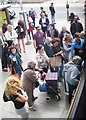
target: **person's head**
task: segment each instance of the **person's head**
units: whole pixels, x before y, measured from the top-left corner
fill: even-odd
[[[80,33],[75,33],[75,35],[74,36],[76,41],[79,42],[80,40]]]
[[[36,48],[36,52],[43,53],[44,52],[44,48],[43,45],[38,45],[37,50]]]
[[[35,70],[36,64],[34,61],[30,61],[29,63],[28,61],[27,67],[31,69]]]
[[[54,30],[55,29],[55,25],[54,24],[50,24],[50,30]]]
[[[18,23],[19,26],[24,27],[24,22],[21,20],[19,20]]]
[[[39,26],[37,26],[36,29],[37,32],[39,33],[41,29],[41,27]]]
[[[31,8],[31,11],[33,11],[33,8]]]
[[[52,40],[52,44],[54,47],[58,47],[59,45],[60,39],[58,38],[53,38]]]
[[[16,47],[15,46],[11,46],[9,49],[9,52],[13,54],[16,54],[18,51]]]
[[[44,10],[44,8],[42,7],[40,7],[40,10]]]
[[[7,29],[10,33],[12,30],[12,26],[10,24],[7,26]]]
[[[43,18],[45,17],[45,13],[43,11],[41,14],[42,19]]]
[[[77,65],[81,62],[81,57],[77,56],[75,56],[72,58],[72,62]]]
[[[66,34],[63,39],[63,41],[67,42],[69,44],[67,45],[71,44],[73,38],[72,37],[70,34]]]
[[[78,21],[78,17],[76,15],[74,18],[75,23],[76,22]]]
[[[50,45],[52,40],[51,37],[47,37],[45,41],[48,45]]]
[[[80,34],[80,38],[84,39],[85,36],[85,32],[83,30]]]
[[[6,24],[8,24],[7,19],[4,19],[4,24],[8,25]]]
[[[65,33],[67,31],[66,26],[63,26],[62,28],[62,32]]]
[[[51,5],[52,7],[54,3],[51,3]]]
[[[22,87],[21,86],[20,80],[16,77],[12,76],[10,76],[6,81],[5,91],[7,96],[10,97],[10,95],[16,95],[18,88]]]

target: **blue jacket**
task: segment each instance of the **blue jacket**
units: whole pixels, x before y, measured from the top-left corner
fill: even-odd
[[[45,43],[44,45],[44,49],[48,57],[53,57],[54,55],[54,53],[52,47]]]
[[[84,42],[84,40],[80,38],[80,45],[75,39],[72,41],[71,50],[71,58],[75,55],[74,52],[75,49],[81,49]]]

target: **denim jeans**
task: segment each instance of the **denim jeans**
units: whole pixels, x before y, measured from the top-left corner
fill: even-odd
[[[71,103],[72,98],[73,90],[75,90],[77,86],[72,85],[69,83],[68,82],[69,94],[69,101],[70,105]]]
[[[55,15],[51,15],[51,22],[54,23],[55,23]]]

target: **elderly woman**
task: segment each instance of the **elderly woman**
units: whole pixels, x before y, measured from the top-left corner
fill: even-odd
[[[52,42],[52,41],[51,37],[47,37],[45,41],[44,48],[45,51],[48,57],[52,57],[54,55],[51,42]]]
[[[28,103],[29,105],[29,109],[32,111],[36,111],[36,110],[33,106],[33,102],[39,97],[34,97],[33,92],[34,88],[35,90],[36,83],[38,79],[35,72],[35,68],[36,64],[32,61],[28,63],[28,68],[24,70],[22,78],[23,84],[22,82],[23,88],[26,92],[29,99]]]

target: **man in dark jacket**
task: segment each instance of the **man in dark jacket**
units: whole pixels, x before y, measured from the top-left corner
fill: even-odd
[[[71,24],[70,29],[72,35],[74,38],[75,33],[77,32],[81,33],[79,32],[83,31],[83,27],[81,23],[79,22],[78,21],[77,15],[76,17],[75,15],[74,20]]]
[[[49,9],[51,13],[51,22],[54,23],[55,23],[55,9],[53,5],[55,3],[51,3],[51,7],[50,5]]]

